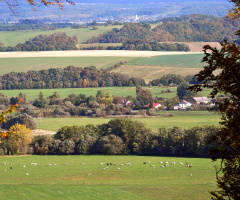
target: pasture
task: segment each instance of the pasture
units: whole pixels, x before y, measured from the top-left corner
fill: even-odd
[[[15,46],[19,43],[23,43],[26,41],[39,35],[50,35],[55,33],[64,32],[69,36],[74,37],[72,36],[76,36],[78,39],[78,43],[80,44],[86,42],[86,41],[94,36],[99,36],[97,35],[102,34],[108,31],[111,31],[114,27],[119,29],[123,26],[121,25],[117,25],[113,26],[98,26],[98,30],[93,30],[92,27],[84,28],[80,29],[64,28],[52,30],[38,30],[18,31],[1,31],[0,34],[0,42],[1,42],[6,46]],[[13,41],[12,37],[13,38],[15,39]]]
[[[28,200],[33,199],[103,199],[110,200],[114,199],[118,200],[123,199],[129,200],[142,199],[154,200],[161,199],[167,200],[174,199],[182,200],[187,199],[210,199],[209,191],[216,189],[214,164],[208,158],[186,158],[143,156],[105,156],[101,155],[83,156],[76,156],[32,156],[0,157],[0,170],[1,192],[1,200],[22,199]],[[169,163],[169,167],[160,167],[167,162]],[[108,163],[116,163],[116,165],[105,165]],[[186,163],[193,166],[192,168],[187,167]],[[171,162],[177,163],[171,166]],[[31,163],[37,163],[37,165],[31,165]],[[185,165],[180,165],[181,161]],[[126,163],[131,163],[131,165],[126,165]],[[2,164],[6,161],[6,165]],[[151,167],[155,164],[155,168]]]
[[[136,120],[145,123],[146,127],[151,128],[156,131],[161,127],[171,128],[176,126],[182,128],[191,128],[195,126],[215,125],[219,125],[220,115],[216,114],[212,112],[204,111],[160,111],[159,114],[162,115],[168,114],[170,113],[174,115],[174,117],[161,117],[139,118],[131,118],[132,120]],[[98,125],[99,124],[107,123],[113,118],[90,118],[82,117],[80,118],[48,118],[36,119],[38,125],[38,129],[45,130],[53,131],[55,132],[59,129],[64,126],[71,125],[78,125],[78,126],[90,124]]]

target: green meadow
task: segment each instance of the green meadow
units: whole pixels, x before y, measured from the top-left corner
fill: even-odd
[[[69,36],[77,36],[79,45],[80,44],[86,42],[86,41],[94,36],[99,36],[97,35],[102,34],[108,31],[111,31],[114,27],[119,29],[123,26],[119,25],[114,25],[116,26],[106,26],[108,27],[103,26],[99,26],[97,30],[93,30],[92,27],[79,29],[66,28],[51,30],[38,30],[18,31],[0,31],[0,42],[1,42],[6,46],[15,46],[19,43],[23,43],[26,41],[39,35],[50,35],[55,33],[64,32]]]
[[[123,200],[123,199],[130,200],[140,199],[145,200],[156,200],[160,199],[169,200],[174,199],[183,200],[210,199],[209,191],[216,189],[214,163],[206,158],[191,158],[132,156],[103,156],[99,155],[85,156],[75,156],[32,156],[0,157],[0,180],[1,184],[0,189],[1,200],[9,200],[22,199],[26,200],[37,199],[99,199],[106,200],[110,199]],[[160,167],[167,162],[170,164],[168,167]],[[187,167],[186,163],[192,164],[192,168]],[[114,163],[117,165],[105,165],[108,163]],[[177,162],[174,166],[170,162]],[[37,163],[37,165],[31,165],[31,163]],[[185,165],[180,165],[181,161]],[[131,165],[126,165],[126,163],[131,163]],[[6,161],[6,165],[2,164]],[[155,168],[151,167],[155,164]]]
[[[0,61],[0,75],[1,75],[12,72],[26,72],[32,70],[40,70],[52,68],[66,68],[67,66],[84,67],[94,66],[98,68],[106,68],[121,62],[122,61],[131,61],[137,58],[129,57],[76,57],[30,57],[28,58],[1,58]]]
[[[133,120],[139,121],[145,124],[147,128],[151,128],[156,131],[161,127],[165,127],[170,128],[174,127],[189,128],[196,126],[215,125],[219,125],[220,117],[219,115],[212,112],[206,111],[161,111],[157,114],[163,115],[172,113],[174,117],[168,117],[134,118],[130,118]],[[36,119],[38,125],[38,129],[44,130],[55,131],[59,129],[64,126],[71,125],[78,125],[78,126],[90,124],[99,125],[99,124],[108,123],[112,118],[92,118],[83,117],[79,118],[48,118]]]
[[[157,66],[162,67],[160,66],[169,67],[173,67],[180,68],[178,67],[191,68],[201,68],[205,65],[201,63],[204,54],[202,53],[198,53],[200,54],[194,54],[174,55],[170,55],[156,56],[149,58],[140,58],[131,62],[130,62],[126,65],[141,66]]]
[[[62,98],[66,98],[68,95],[73,93],[78,94],[85,94],[86,96],[95,95],[97,94],[97,91],[102,90],[108,90],[112,95],[117,96],[121,96],[126,97],[129,95],[136,97],[136,87],[105,87],[101,88],[65,88],[45,89],[33,89],[13,90],[0,90],[0,93],[2,93],[10,97],[14,97],[18,96],[20,92],[24,94],[26,94],[26,98],[29,102],[29,100],[33,100],[38,97],[40,92],[42,92],[45,97],[47,97],[51,95],[56,91],[58,91],[61,97]],[[168,99],[177,96],[177,87],[159,87],[155,86],[150,88],[148,87],[143,87],[150,90],[154,97],[158,96],[159,97],[163,97]],[[210,90],[206,90],[202,92],[201,91],[202,96],[209,96],[209,94]],[[166,93],[162,94],[162,90],[167,91],[165,90],[170,89],[174,92],[170,93]]]

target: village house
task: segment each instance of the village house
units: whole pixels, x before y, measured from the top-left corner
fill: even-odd
[[[187,107],[191,107],[192,105],[193,104],[185,100],[183,100],[183,101],[174,105],[174,110],[185,110]]]
[[[191,97],[193,98],[189,101],[193,104],[200,105],[207,105],[211,104],[213,99],[212,98],[202,97]]]

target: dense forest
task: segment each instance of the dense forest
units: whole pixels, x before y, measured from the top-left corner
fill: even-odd
[[[20,43],[18,44],[14,47],[6,47],[2,45],[0,45],[0,51],[44,51],[63,50],[75,50],[77,49],[76,46],[78,44],[78,40],[76,36],[70,37],[65,34],[67,33],[54,33],[56,34],[48,35],[39,35],[32,39],[30,39],[24,43]]]
[[[239,20],[231,20],[223,18],[219,18],[210,16],[198,15],[191,15],[180,18],[172,18],[164,20],[163,23],[152,29],[150,24],[146,23],[147,24],[132,23],[126,24],[123,28],[119,29],[114,29],[104,34],[101,34],[88,40],[87,43],[121,43],[134,44],[139,42],[143,43],[162,42],[198,42],[202,41],[209,42],[215,42],[221,41],[225,38],[231,40],[236,39],[234,32],[239,29]]]
[[[56,68],[52,68],[47,70],[33,71],[29,71],[26,73],[20,72],[22,73],[13,72],[0,76],[0,89],[6,90],[15,89],[40,89],[63,88],[75,88],[96,87],[127,86],[146,85],[144,79],[132,78],[125,74],[116,73],[112,73],[108,70],[97,70],[94,66],[82,68],[70,66],[63,69]],[[115,66],[124,64],[124,62],[118,64]]]

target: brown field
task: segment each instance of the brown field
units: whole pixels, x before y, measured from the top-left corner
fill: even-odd
[[[169,74],[173,74],[185,76],[188,75],[193,75],[198,73],[200,69],[196,68],[180,68],[172,67],[146,66],[135,66],[123,65],[118,68],[114,69],[113,72],[117,72],[122,73],[127,72],[127,73],[131,78],[131,76],[139,78],[144,78],[144,79],[148,84],[148,82],[163,76]]]
[[[179,52],[153,51],[137,51],[117,50],[73,50],[69,51],[46,51],[26,52],[0,52],[0,58],[10,58],[31,57],[117,57],[149,57],[161,55],[176,55],[191,54],[195,54],[195,52]]]
[[[190,50],[190,52],[203,52],[202,50],[204,45],[209,45],[213,47],[215,47],[219,49],[221,48],[221,46],[219,42],[187,42],[189,43],[185,43],[189,46]]]

